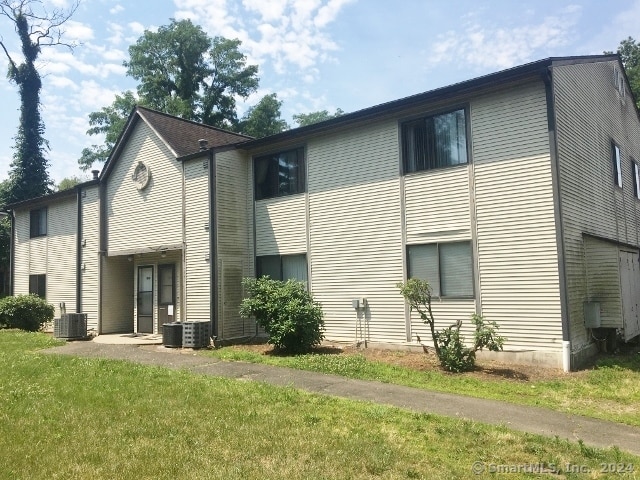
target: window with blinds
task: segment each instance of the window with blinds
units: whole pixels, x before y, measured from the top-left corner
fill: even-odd
[[[465,108],[445,113],[426,117],[407,122],[402,125],[402,151],[404,172],[409,173],[424,170],[434,169],[468,163],[468,154],[466,126],[467,122]]]
[[[257,277],[268,276],[274,280],[278,280],[285,281],[290,279],[304,282],[308,281],[306,254],[290,255],[278,256],[280,255],[261,256],[257,257]]]
[[[426,280],[431,284],[433,296],[441,297],[474,297],[472,253],[471,244],[468,240],[463,242],[438,243],[408,246],[408,277]]]

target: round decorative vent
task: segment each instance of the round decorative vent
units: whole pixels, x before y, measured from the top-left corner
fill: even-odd
[[[148,185],[151,175],[149,167],[143,162],[139,161],[136,167],[133,172],[132,179],[138,190],[142,190]]]

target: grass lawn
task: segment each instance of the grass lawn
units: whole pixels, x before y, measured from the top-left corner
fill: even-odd
[[[640,354],[637,347],[624,355],[601,357],[593,368],[577,372],[566,373],[551,370],[538,376],[518,374],[517,367],[506,376],[504,368],[494,368],[488,363],[478,371],[461,374],[453,374],[442,371],[433,360],[429,361],[423,353],[413,353],[398,351],[384,353],[379,361],[365,353],[352,350],[340,352],[336,349],[321,349],[321,353],[293,356],[273,355],[271,351],[259,346],[233,346],[201,352],[221,359],[262,363],[327,373],[366,380],[372,380],[477,397],[501,400],[514,403],[544,407],[564,412],[588,416],[640,427]],[[421,362],[406,360],[417,357]]]
[[[399,409],[305,393],[294,389],[205,376],[118,361],[37,354],[37,349],[53,345],[57,342],[43,335],[0,330],[0,479],[207,479],[214,478],[237,479],[421,478],[430,479],[473,478],[472,465],[477,460],[484,469],[503,464],[508,469],[536,468],[541,463],[564,470],[569,463],[574,470],[592,473],[569,475],[565,478],[609,478],[601,472],[601,465],[618,464],[622,472],[614,478],[635,478],[629,467],[640,468],[640,458],[613,449],[601,450],[561,440],[513,432],[503,428],[429,415],[408,413]],[[525,473],[506,473],[504,479],[528,478]]]

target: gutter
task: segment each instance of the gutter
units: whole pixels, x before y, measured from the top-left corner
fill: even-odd
[[[76,313],[82,313],[82,271],[83,249],[83,245],[82,210],[82,189],[77,187],[77,227],[76,250]]]

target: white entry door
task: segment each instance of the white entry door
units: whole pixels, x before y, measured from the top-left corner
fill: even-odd
[[[620,282],[622,302],[624,338],[627,341],[640,334],[640,269],[639,256],[637,252],[620,250],[619,254],[620,276]]]

